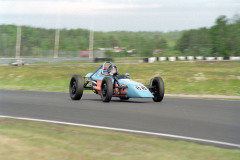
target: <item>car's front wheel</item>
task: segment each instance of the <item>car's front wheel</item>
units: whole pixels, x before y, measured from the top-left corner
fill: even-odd
[[[72,100],[80,100],[83,94],[84,85],[83,78],[79,75],[73,75],[70,81],[69,90],[70,96]]]
[[[113,93],[113,84],[111,78],[107,77],[106,77],[102,80],[101,87],[101,97],[103,102],[107,102],[111,101],[111,100]]]
[[[151,91],[154,97],[153,100],[155,102],[161,102],[163,100],[164,94],[164,83],[161,77],[155,77],[151,80],[150,85]]]

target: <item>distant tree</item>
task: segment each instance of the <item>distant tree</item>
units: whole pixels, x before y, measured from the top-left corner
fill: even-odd
[[[211,43],[211,39],[209,35],[209,32],[207,28],[201,28],[197,30],[193,30],[185,31],[182,36],[177,42],[175,49],[180,51],[186,54],[197,55],[205,55],[210,54]]]
[[[227,20],[226,16],[220,16],[216,21],[214,26],[212,28],[211,26],[210,32],[212,41],[212,45],[213,53],[220,56],[228,56],[228,52],[227,41],[228,28],[227,24],[228,20]]]
[[[168,44],[167,40],[162,38],[163,39],[159,39],[156,43],[156,48],[159,49],[167,49],[168,48]]]
[[[230,55],[233,56],[240,56],[240,16],[238,15],[236,15],[230,20],[229,29],[227,43],[229,51],[230,51]]]

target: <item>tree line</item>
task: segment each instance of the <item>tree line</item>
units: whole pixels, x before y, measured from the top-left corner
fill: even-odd
[[[237,15],[230,19],[229,19],[225,16],[220,16],[216,19],[215,24],[215,25],[208,29],[209,28],[202,28],[194,30],[194,29],[187,31],[185,31],[181,37],[177,42],[175,48],[175,49],[180,51],[186,55],[191,55],[214,56],[221,56],[225,57],[230,56],[240,56],[240,17]]]
[[[136,56],[152,56],[152,51],[158,48],[166,49],[171,48],[171,45],[168,45],[168,41],[172,43],[172,47],[174,47],[174,44],[179,37],[181,36],[182,32],[170,32],[166,33],[158,32],[136,32],[118,31],[113,32],[94,32],[94,50],[101,48],[112,48],[117,46],[125,49],[123,52],[116,54],[116,56],[120,54],[120,55],[131,56],[125,51],[130,50],[134,50]],[[49,56],[53,56],[55,41],[55,35],[56,29],[51,29],[37,28],[26,26],[21,26],[21,56],[26,57],[30,56],[33,57],[42,56],[44,57]],[[87,51],[89,48],[89,39],[90,31],[85,29],[60,29],[59,52],[59,56],[79,56],[79,51]],[[13,25],[0,25],[0,57],[14,57],[15,55],[16,42],[17,30],[17,26]]]
[[[158,56],[198,55],[207,56],[239,56],[240,52],[240,17],[236,15],[231,19],[229,19],[225,16],[221,16],[216,19],[215,25],[210,28],[203,28],[184,31],[178,31],[163,33],[165,32],[130,32],[126,31],[104,32],[94,32],[94,50],[101,48],[112,48],[117,46],[125,49],[123,52],[109,54],[112,56]],[[21,39],[21,56],[26,57],[52,57],[54,52],[55,36],[55,29],[36,28],[27,26],[22,26]],[[59,56],[79,56],[79,52],[88,50],[89,46],[89,30],[85,29],[60,29]],[[15,55],[17,30],[17,26],[13,25],[0,25],[0,57],[14,57]],[[133,50],[134,54],[129,54],[126,50]]]

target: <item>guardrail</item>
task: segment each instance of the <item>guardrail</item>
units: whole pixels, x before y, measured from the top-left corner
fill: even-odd
[[[82,61],[89,62],[110,61],[113,59],[109,58],[96,58],[92,59],[86,58],[80,58],[76,57],[76,58],[71,57],[69,58],[0,58],[0,64],[9,64],[14,62],[17,60],[21,60],[26,63],[30,64],[35,63],[49,63],[68,62],[84,62]],[[240,61],[240,57],[212,57],[194,56],[179,56],[177,57],[157,57],[143,58],[143,62],[148,63],[153,63],[156,61],[171,61],[169,62],[178,61],[226,61],[224,60],[231,61]]]
[[[69,57],[71,58],[0,58],[0,64],[9,64],[15,62],[16,60],[20,60],[24,61],[24,62],[29,64],[36,63],[49,63],[66,62],[68,61],[73,62],[78,62],[85,61],[89,62],[90,60],[91,62],[94,61],[88,58],[75,58]]]
[[[114,59],[110,58],[95,58],[91,59],[87,58],[77,58],[79,57],[74,58],[70,57],[72,58],[0,58],[0,64],[9,64],[15,62],[17,60],[21,60],[26,63],[30,64],[35,63],[50,63],[67,62],[81,62],[83,61],[88,62],[111,61]]]

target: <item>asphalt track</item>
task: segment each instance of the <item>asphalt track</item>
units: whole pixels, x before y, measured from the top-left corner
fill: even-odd
[[[240,101],[230,100],[216,100],[198,99],[176,98],[164,98],[163,103],[156,103],[151,100],[153,99],[131,99],[127,101],[122,101],[114,97],[110,103],[103,103],[98,95],[90,94],[84,94],[82,100],[78,101],[72,101],[70,98],[68,93],[48,92],[14,91],[0,90],[0,115],[16,117],[21,117],[46,120],[59,121],[68,123],[83,124],[131,130],[165,134],[196,138],[233,144],[238,147],[240,146]]]

